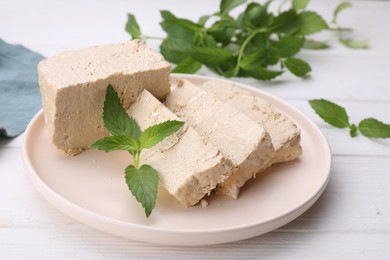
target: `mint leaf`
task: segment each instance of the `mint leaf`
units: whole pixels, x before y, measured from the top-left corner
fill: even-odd
[[[290,72],[299,77],[303,77],[307,75],[311,70],[311,68],[309,64],[303,60],[301,59],[291,57],[287,59],[286,59],[284,63],[284,64],[288,69]]]
[[[308,35],[319,32],[321,31],[329,28],[327,24],[323,19],[323,18],[316,13],[311,11],[306,11],[299,14],[298,17],[300,25],[298,32],[298,34],[303,35]]]
[[[238,76],[248,77],[248,76],[252,77],[256,79],[265,80],[270,80],[282,74],[283,72],[284,71],[280,71],[270,70],[259,66],[249,70],[244,70],[240,71],[240,75]]]
[[[126,150],[133,154],[134,153],[138,150],[138,143],[132,138],[128,136],[116,135],[115,136],[111,136],[105,137],[94,142],[91,146],[91,148],[102,150],[108,152],[116,150]]]
[[[357,133],[357,128],[355,124],[353,124],[349,126],[350,130],[350,135],[351,137],[355,137]]]
[[[358,127],[360,132],[365,136],[371,138],[390,138],[390,125],[373,118],[366,118],[359,123]]]
[[[349,2],[341,2],[335,9],[333,13],[333,18],[331,22],[335,24],[337,23],[337,18],[339,13],[344,10],[348,8],[351,8],[352,6],[353,5]]]
[[[189,57],[189,55],[186,50],[192,46],[192,43],[190,43],[186,40],[183,38],[179,38],[167,37],[162,43],[160,46],[160,51],[161,53],[165,58],[167,60],[174,63],[179,63],[185,59]]]
[[[310,39],[306,39],[304,43],[303,48],[307,49],[311,49],[315,50],[320,49],[324,49],[329,48],[329,46],[326,42],[322,41],[318,41]]]
[[[309,100],[309,103],[314,110],[323,120],[331,125],[336,127],[339,128],[346,128],[350,127],[349,118],[344,108],[330,101],[323,99],[317,99],[313,100]]]
[[[164,20],[160,23],[162,28],[166,31],[168,35],[166,39],[164,39],[160,46],[160,52],[165,58],[167,60],[174,63],[179,63],[183,60],[189,56],[187,49],[192,47],[195,43],[195,35],[199,30],[200,26],[188,20],[175,17],[171,12],[164,10],[160,12],[163,19]]]
[[[190,57],[188,57],[181,61],[172,71],[174,73],[187,73],[191,74],[196,72],[201,68],[202,64],[199,62]]]
[[[282,13],[275,18],[271,28],[272,31],[276,33],[282,33],[289,34],[294,32],[298,30],[299,28],[299,20],[297,14],[295,10],[289,10]]]
[[[236,7],[245,3],[247,1],[245,0],[221,0],[220,5],[220,13],[221,15],[225,15],[229,13],[230,11]]]
[[[227,50],[222,48],[212,47],[196,47],[189,49],[188,52],[191,56],[194,59],[206,65],[207,66],[215,67],[220,65],[225,62],[229,59],[233,57],[231,52]]]
[[[295,10],[298,10],[305,9],[308,4],[311,1],[309,0],[292,0],[292,5]]]
[[[361,49],[368,48],[369,39],[368,41],[368,39],[357,41],[349,39],[340,39],[340,42],[347,47],[354,49]]]
[[[202,26],[191,21],[187,19],[179,18],[178,18],[169,11],[165,10],[161,10],[160,13],[163,19],[161,23],[162,28],[166,31],[166,32],[171,33],[177,29],[174,25],[188,29],[191,31],[196,31],[201,30]]]
[[[260,60],[263,67],[267,67],[269,65],[275,65],[280,61],[280,57],[279,50],[276,48],[271,46],[268,48],[266,48],[266,52],[263,55]]]
[[[286,37],[282,37],[279,41],[275,43],[275,47],[278,49],[280,57],[290,57],[294,55],[299,52],[303,45],[305,41],[304,37],[299,37],[290,36]]]
[[[235,32],[235,28],[229,27],[231,26],[226,25],[226,21],[221,21],[214,23],[209,32],[211,37],[217,42],[221,43],[223,47],[224,46],[228,45],[231,42],[232,38],[233,37]]]
[[[207,47],[212,47],[214,48],[219,47],[216,40],[213,36],[209,35],[203,35],[205,36],[201,37],[201,41],[202,41],[204,46]]]
[[[258,67],[261,61],[260,61],[264,55],[266,51],[264,48],[259,48],[259,49],[253,52],[246,56],[244,56],[240,63],[240,67],[247,70],[253,69],[256,67]]]
[[[204,26],[211,16],[209,15],[204,15],[200,17],[198,21],[198,23],[200,26]]]
[[[268,20],[270,20],[271,16],[267,13],[268,6],[270,3],[270,1],[268,1],[263,5],[261,5],[257,3],[251,3],[249,4],[244,12],[243,20],[246,27],[253,29],[260,27],[263,27],[268,24]]]
[[[142,205],[145,210],[146,217],[149,217],[153,209],[154,209],[157,197],[158,183],[159,178],[158,173],[155,169],[148,165],[143,165],[138,169],[133,165],[129,165],[125,170],[125,177],[128,187],[137,200]]]
[[[181,128],[184,124],[184,122],[180,121],[173,120],[169,120],[159,124],[151,126],[141,133],[140,140],[141,149],[142,148],[150,148],[154,146],[168,136],[172,135],[174,133]]]
[[[111,85],[109,85],[106,92],[103,111],[103,119],[105,127],[112,135],[125,135],[131,137],[136,140],[138,140],[140,135],[141,131],[137,123],[133,119],[129,117],[122,105],[119,99],[117,94],[114,89]]]
[[[141,38],[142,32],[141,34],[140,28],[138,24],[134,15],[129,13],[128,15],[128,19],[125,28],[125,30],[131,35],[132,39],[136,39]]]
[[[243,57],[239,65],[243,69],[248,71],[257,69],[259,66],[264,68],[265,70],[268,65],[274,65],[278,63],[280,58],[278,49],[273,47],[268,47],[270,48],[259,48],[255,51],[251,52],[247,55]]]

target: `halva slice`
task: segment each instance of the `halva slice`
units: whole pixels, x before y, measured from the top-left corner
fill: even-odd
[[[40,87],[45,120],[51,137],[52,143],[69,155],[75,155],[88,148],[91,143],[108,134],[104,126],[102,118],[103,104],[107,86],[111,84],[119,95],[125,109],[128,109],[137,98],[143,89],[147,89],[155,96],[160,99],[164,99],[170,91],[170,83],[169,78],[171,67],[160,54],[153,51],[141,41],[135,40],[126,43],[94,47],[75,51],[66,52],[46,59],[39,63],[38,68]]]
[[[239,190],[250,178],[254,177],[257,172],[270,166],[275,153],[270,137],[263,127],[233,107],[219,100],[217,96],[201,89],[197,86],[186,80],[182,80],[166,99],[165,105],[178,116],[186,121],[208,142],[215,146],[224,156],[232,161],[235,167],[231,176],[224,182],[218,185],[217,189],[217,193],[228,195],[234,198],[238,197]]]
[[[206,91],[215,94],[224,102],[233,106],[264,127],[271,137],[273,145],[275,149],[275,156],[273,160],[273,163],[285,162],[293,160],[300,156],[302,153],[302,148],[300,144],[300,130],[292,120],[277,110],[268,102],[260,97],[255,95],[249,91],[241,88],[230,82],[218,80],[211,80],[199,86]]]
[[[229,160],[224,158],[217,148],[206,143],[191,126],[185,124],[179,131],[168,137],[155,146],[149,149],[143,150],[141,157],[142,164],[149,164],[159,172],[160,180],[162,186],[182,204],[186,206],[190,206],[196,204],[207,194],[208,194],[215,188],[217,184],[223,182],[229,175],[233,166]],[[143,131],[148,127],[169,120],[181,120],[146,90],[144,90],[136,102],[132,105],[128,111],[129,115],[137,121]]]

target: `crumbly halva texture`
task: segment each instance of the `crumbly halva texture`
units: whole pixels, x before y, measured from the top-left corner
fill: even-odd
[[[241,88],[230,82],[218,80],[212,80],[200,85],[200,88],[206,91],[217,95],[219,99],[228,104],[233,106],[264,127],[271,137],[273,145],[275,149],[275,156],[273,159],[273,164],[290,161],[299,157],[302,153],[302,148],[300,144],[300,130],[292,120],[274,108],[270,103],[258,96],[252,94],[251,92]]]
[[[274,157],[275,151],[269,135],[264,128],[235,108],[219,100],[217,96],[201,89],[197,86],[186,80],[181,80],[165,101],[165,105],[178,116],[188,123],[209,143],[215,146],[224,156],[232,161],[235,167],[231,176],[222,183],[217,185],[217,193],[232,196],[230,197],[237,198],[239,193],[239,188],[243,186],[248,180],[256,175],[256,173],[270,166]]]
[[[142,151],[141,163],[150,165],[159,172],[160,180],[162,186],[182,204],[186,206],[190,206],[198,203],[205,195],[210,193],[216,186],[217,184],[223,182],[230,175],[233,165],[229,160],[224,158],[217,148],[206,143],[192,127],[186,123],[181,129],[153,147]],[[129,115],[137,121],[143,131],[148,127],[169,120],[181,120],[147,91],[145,89],[136,102],[132,105],[128,111]]]
[[[39,82],[45,119],[51,137],[52,143],[68,155],[75,155],[88,148],[90,144],[108,134],[103,122],[102,115],[104,99],[107,86],[111,84],[117,92],[125,109],[127,110],[145,88],[159,99],[163,99],[170,93],[170,83],[169,78],[171,67],[164,59],[162,55],[155,52],[138,39],[127,43],[100,46],[74,51],[66,52],[46,59],[40,62],[38,66]]]

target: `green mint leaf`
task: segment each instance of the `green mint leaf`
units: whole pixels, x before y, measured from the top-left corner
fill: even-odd
[[[257,3],[249,3],[244,13],[243,20],[245,27],[253,29],[255,29],[259,27],[267,25],[271,16],[268,14],[267,10],[270,3],[270,0],[263,5],[261,5]]]
[[[259,49],[251,53],[243,58],[240,63],[240,67],[247,70],[253,69],[256,67],[258,67],[261,61],[260,61],[264,55],[266,51],[264,48],[259,48]]]
[[[180,121],[173,120],[169,120],[159,124],[151,126],[143,131],[140,137],[140,142],[141,148],[150,148],[154,146],[168,136],[172,135],[174,133],[180,129],[184,124],[184,122]]]
[[[116,136],[111,136],[105,137],[94,142],[91,146],[91,148],[102,150],[108,152],[118,150],[124,150],[128,151],[133,154],[133,153],[137,152],[139,144],[132,138],[128,136],[118,135],[114,135]]]
[[[279,41],[275,43],[275,47],[278,49],[280,57],[290,57],[294,55],[299,52],[303,45],[305,41],[306,40],[302,37],[297,37],[290,36],[286,37],[282,37]]]
[[[110,84],[107,88],[105,98],[103,110],[103,119],[105,127],[112,135],[125,135],[131,137],[136,140],[138,140],[140,135],[141,131],[137,123],[127,114],[120,101],[117,94],[114,89]]]
[[[179,63],[183,60],[189,57],[189,55],[186,50],[192,47],[193,43],[187,41],[186,38],[180,38],[168,37],[161,43],[160,47],[160,51],[161,53],[165,58],[167,60],[174,63]]]
[[[293,0],[292,3],[293,8],[296,10],[301,10],[306,8],[306,7],[310,1],[311,0]]]
[[[299,29],[299,23],[298,16],[296,12],[296,11],[291,9],[291,10],[286,11],[277,16],[274,20],[271,28],[270,29],[275,33],[282,33],[289,34],[293,33]]]
[[[225,15],[229,13],[230,11],[236,7],[245,3],[247,1],[245,0],[221,0],[220,5],[220,13],[221,15]]]
[[[299,14],[298,17],[300,25],[300,27],[298,31],[298,34],[303,35],[308,35],[319,32],[321,31],[329,28],[327,24],[323,19],[323,18],[316,13],[311,11],[306,11]]]
[[[200,26],[204,26],[209,19],[210,17],[210,15],[204,15],[200,17],[198,21],[198,23]]]
[[[231,42],[232,38],[233,37],[236,30],[233,28],[227,25],[225,21],[219,21],[215,23],[214,23],[211,28],[210,31],[210,35],[214,38],[216,42],[222,43],[222,46],[226,46],[227,45]]]
[[[161,11],[161,16],[163,17],[163,21],[161,23],[162,28],[166,31],[168,35],[166,39],[164,39],[160,46],[160,51],[165,58],[167,60],[174,63],[178,63],[189,56],[186,50],[194,46],[196,37],[195,36],[198,30],[198,26],[190,21],[183,19],[176,18],[173,14],[168,11]]]
[[[161,9],[160,14],[163,19],[163,22],[161,24],[164,30],[165,29],[166,29],[164,25],[164,22],[174,22],[178,19],[177,18],[176,16],[172,14],[173,13],[167,10],[162,10]]]
[[[163,19],[164,20],[160,23],[162,27],[166,32],[170,33],[174,30],[176,30],[175,25],[178,26],[186,28],[192,31],[197,31],[203,28],[202,26],[191,21],[187,19],[179,18],[178,18],[170,12],[166,10],[161,10],[160,13]]]
[[[173,27],[171,26],[178,25],[182,26],[183,25],[178,23],[180,22],[178,22],[180,18],[178,18],[171,12],[167,10],[162,10],[161,9],[160,14],[163,20],[160,24],[163,30],[169,33],[172,31],[170,30],[174,30],[176,29]]]
[[[365,136],[371,138],[390,138],[390,125],[373,118],[366,118],[368,119],[364,119],[359,123],[358,127],[360,132]]]
[[[191,74],[195,73],[201,68],[202,64],[199,62],[190,57],[188,57],[180,62],[172,71],[174,73],[182,73]]]
[[[270,37],[268,33],[257,33],[250,41],[247,45],[245,49],[244,54],[247,55],[258,50],[260,48],[264,49],[268,47],[266,46],[269,46],[271,41],[270,41],[269,37]]]
[[[280,56],[279,51],[277,48],[273,47],[268,47],[270,48],[266,48],[266,51],[261,58],[261,64],[263,67],[267,67],[269,65],[275,65],[279,62]]]
[[[270,65],[274,65],[278,63],[280,58],[279,52],[277,48],[273,47],[272,45],[268,47],[264,47],[264,45],[270,45],[269,39],[265,39],[266,36],[262,33],[255,35],[251,40],[246,46],[245,50],[240,49],[240,55],[244,56],[240,60],[238,66],[242,68],[246,71],[250,71],[256,69],[256,67],[264,67],[259,69],[253,74],[258,75],[262,75],[264,70],[267,72],[266,68]],[[243,72],[242,76],[250,77],[250,74]],[[275,74],[272,70],[272,78],[276,77],[279,71]],[[270,73],[265,73],[268,75]],[[268,76],[265,77],[268,78]]]
[[[165,21],[160,24],[168,23],[170,25],[163,29],[168,33],[168,37],[171,38],[180,39],[182,43],[187,43],[187,45],[191,45],[194,44],[195,40],[195,31],[185,26],[184,26],[176,21],[172,22],[167,22]]]
[[[347,47],[354,49],[361,49],[368,48],[368,46],[369,40],[367,39],[362,40],[358,41],[353,40],[349,39],[340,39],[340,42]]]
[[[215,67],[220,65],[225,62],[229,59],[233,57],[231,52],[227,50],[222,48],[212,47],[194,47],[188,50],[188,52],[192,58],[206,65],[207,66]]]
[[[265,47],[258,47],[256,48],[255,46],[249,45],[248,49],[245,53],[239,65],[244,69],[248,70],[260,65],[261,66],[265,68],[270,65],[274,65],[280,62],[280,54],[278,48],[274,47],[273,48],[274,44],[269,47],[263,48]],[[262,45],[261,43],[260,46]]]
[[[142,34],[140,30],[140,28],[138,24],[134,15],[129,13],[128,15],[128,19],[125,28],[126,32],[127,32],[131,35],[132,39],[136,39],[141,38]]]
[[[311,68],[309,64],[301,59],[291,57],[287,59],[286,59],[284,63],[284,64],[288,69],[290,72],[299,77],[303,77],[307,75],[311,70]]]
[[[205,35],[202,37],[203,43],[203,45],[206,47],[210,47],[215,48],[219,47],[216,40],[213,36],[209,35]]]
[[[308,49],[318,50],[319,49],[324,49],[329,48],[329,46],[326,42],[322,41],[318,41],[310,39],[305,39],[305,41],[303,47],[303,48]]]
[[[241,70],[239,76],[244,77],[252,77],[256,79],[263,80],[270,80],[275,78],[283,73],[283,71],[279,71],[271,70],[258,66],[253,69],[249,70]]]
[[[229,78],[237,76],[238,72],[235,66],[233,65],[228,65],[231,67],[227,67],[222,69],[218,67],[214,69],[212,68],[210,69],[223,76],[226,78]]]
[[[357,133],[357,128],[355,124],[353,124],[349,126],[350,130],[350,135],[351,137],[355,137]]]
[[[331,22],[331,23],[336,24],[337,22],[337,18],[339,13],[344,10],[348,8],[351,8],[352,6],[353,5],[349,2],[341,2],[335,9],[333,13],[333,18]]]
[[[330,101],[323,99],[317,99],[313,100],[309,100],[309,103],[313,109],[323,120],[331,125],[336,127],[339,128],[348,128],[350,127],[349,118],[344,108]]]
[[[131,165],[125,169],[125,178],[129,189],[135,197],[138,202],[140,202],[145,211],[146,216],[149,217],[153,209],[154,209],[157,197],[158,183],[159,178],[158,173],[155,169],[148,165],[142,165],[138,170],[135,166]]]

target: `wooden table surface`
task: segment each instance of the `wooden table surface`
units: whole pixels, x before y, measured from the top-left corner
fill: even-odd
[[[303,80],[287,74],[271,84],[248,79],[232,79],[258,88],[283,99],[304,113],[318,125],[330,144],[332,155],[331,179],[325,191],[316,204],[294,221],[272,232],[242,241],[219,245],[196,247],[172,247],[156,245],[122,239],[95,230],[79,223],[63,214],[50,204],[35,190],[27,176],[21,152],[23,134],[15,139],[0,141],[0,259],[143,259],[147,258],[168,259],[346,259],[390,259],[390,140],[371,140],[361,136],[350,138],[347,131],[331,127],[322,122],[311,109],[307,100],[314,98],[326,98],[338,103],[346,108],[353,123],[367,117],[374,117],[388,123],[390,119],[390,1],[353,1],[353,8],[340,14],[340,24],[354,28],[356,38],[370,38],[370,48],[366,50],[352,50],[340,45],[331,34],[324,33],[318,37],[331,38],[332,49],[317,51],[304,50],[298,55],[310,62],[313,69],[310,78]],[[62,51],[90,46],[130,40],[124,29],[128,11],[136,15],[143,30],[149,35],[162,36],[159,11],[164,8],[180,16],[193,19],[217,9],[219,4],[216,0],[183,1],[175,0],[153,1],[117,0],[82,1],[38,0],[0,0],[0,37],[10,43],[19,43],[48,57]],[[330,21],[333,9],[339,1],[320,1],[310,3],[309,8],[318,12]],[[149,41],[151,47],[158,49],[159,42]],[[213,76],[211,72],[203,69],[199,74]]]

